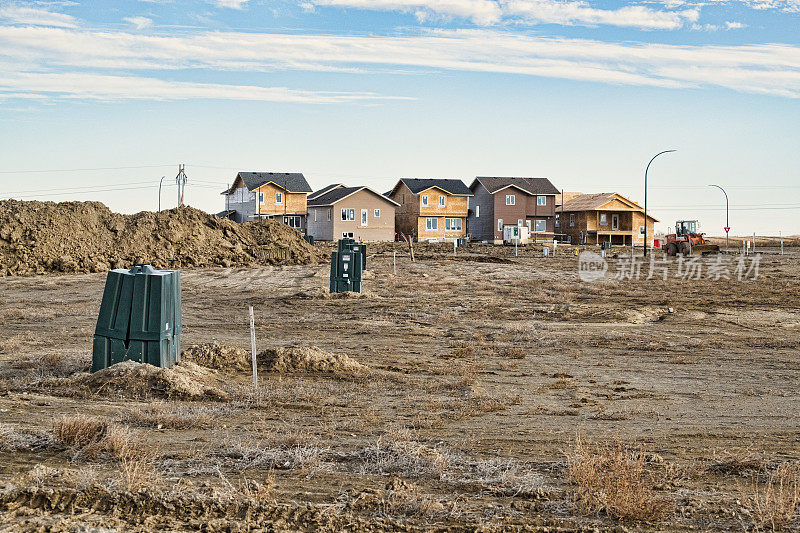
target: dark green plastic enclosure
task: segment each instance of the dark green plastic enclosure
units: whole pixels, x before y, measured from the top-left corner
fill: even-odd
[[[361,251],[352,251],[346,249],[342,251],[332,252],[331,257],[330,293],[351,292],[361,292],[363,261]]]
[[[367,270],[367,251],[366,244],[359,243],[353,239],[349,238],[344,238],[338,240],[338,252],[342,252],[348,250],[362,253],[361,254],[362,266],[362,270]]]
[[[151,265],[137,265],[130,269],[116,269],[108,272],[94,337],[92,371],[96,371],[125,360],[131,360],[161,367],[170,367],[180,360],[180,334],[182,330],[180,272],[171,270],[155,270]]]

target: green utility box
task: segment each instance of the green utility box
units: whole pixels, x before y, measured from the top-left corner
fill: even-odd
[[[151,265],[137,265],[130,269],[116,269],[108,272],[94,337],[92,371],[96,371],[125,360],[131,360],[161,367],[170,367],[180,360],[180,334],[182,330],[180,273],[176,270],[155,270]]]
[[[353,292],[361,292],[363,264],[363,260],[359,251],[344,250],[331,253],[330,293]]]
[[[362,266],[362,270],[367,270],[367,251],[366,244],[356,242],[354,239],[348,238],[343,238],[338,241],[338,252],[348,250],[362,253],[361,254]]]

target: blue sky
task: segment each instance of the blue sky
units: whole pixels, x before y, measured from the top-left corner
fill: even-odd
[[[177,163],[187,164],[187,202],[212,212],[222,209],[221,192],[238,170],[303,171],[315,189],[334,181],[386,190],[401,176],[458,177],[468,183],[477,175],[545,176],[564,191],[619,192],[642,202],[644,166],[654,153],[671,147],[679,151],[659,158],[650,169],[649,207],[665,226],[680,218],[698,218],[706,232],[720,235],[724,221],[724,197],[710,183],[726,186],[730,197],[732,234],[800,234],[800,0],[646,0],[635,2],[576,0],[251,0],[0,1],[0,197],[48,200],[98,200],[123,213],[156,208],[158,179],[164,174],[163,206],[174,206]]]

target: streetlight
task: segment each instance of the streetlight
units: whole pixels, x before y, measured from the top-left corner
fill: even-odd
[[[728,236],[730,227],[729,224],[729,215],[728,217],[729,211],[728,207],[729,203],[728,200],[728,196],[725,190],[721,186],[712,184],[708,186],[719,188],[724,194],[726,199],[726,222],[725,226],[726,236],[726,251],[728,251]]]
[[[667,153],[674,152],[677,150],[666,150],[661,152],[660,152],[653,156],[646,167],[644,183],[644,242],[643,246],[644,250],[644,256],[647,256],[647,242],[648,244],[647,235],[647,176],[650,165],[657,156]]]
[[[161,210],[161,191],[163,180],[166,176],[162,176],[159,183],[158,202],[158,212],[162,211]]]

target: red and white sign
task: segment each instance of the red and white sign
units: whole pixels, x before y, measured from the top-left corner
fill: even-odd
[[[724,227],[724,229],[727,235],[728,231],[729,233],[730,228],[731,227]]]

